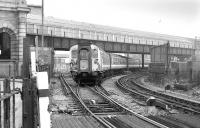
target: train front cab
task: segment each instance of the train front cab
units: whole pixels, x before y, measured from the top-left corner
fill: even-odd
[[[96,81],[98,78],[98,72],[94,72],[93,69],[93,64],[94,62],[92,53],[93,53],[91,48],[91,44],[83,44],[85,45],[81,44],[80,44],[78,48],[78,77],[77,75],[78,80],[77,82],[82,85],[85,84],[92,84],[96,83]]]

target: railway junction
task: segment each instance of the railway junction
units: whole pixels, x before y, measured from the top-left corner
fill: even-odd
[[[41,6],[31,5],[27,5],[26,0],[2,0],[0,3],[0,87],[1,94],[0,111],[0,128],[34,128],[38,127],[45,128],[73,128],[77,127],[82,128],[103,128],[107,127],[112,128],[130,128],[134,127],[138,128],[142,127],[155,128],[198,128],[200,120],[200,90],[199,86],[200,82],[200,67],[199,63],[200,57],[200,40],[196,38],[195,39],[126,29],[87,23],[57,19],[50,17],[46,17],[42,20],[41,12],[42,10]],[[117,52],[122,58],[126,58],[124,70],[116,70],[106,75],[100,80],[101,84],[95,85],[95,83],[91,85],[85,84],[81,85],[75,81],[70,73],[71,69],[71,60],[66,58],[72,58],[69,50],[73,45],[93,44],[110,55]],[[57,51],[65,51],[66,54],[58,54]],[[130,67],[129,62],[133,62],[134,66]],[[110,69],[113,60],[110,59]],[[121,60],[117,60],[116,64]]]

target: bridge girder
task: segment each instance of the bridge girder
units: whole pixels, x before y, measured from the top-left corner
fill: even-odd
[[[45,36],[44,39],[44,46],[47,47],[51,47],[57,50],[69,50],[71,46],[75,45],[82,42],[91,42],[96,45],[100,47],[107,52],[116,53],[122,53],[141,54],[150,54],[150,48],[154,46],[155,45],[139,44],[133,44],[121,42],[102,41],[93,40],[79,39],[69,38],[57,37]],[[194,55],[195,51],[194,49],[184,48],[174,47],[170,47],[170,51],[169,53],[170,55],[185,56],[189,56]],[[34,38],[38,35],[27,35],[28,40],[29,38],[30,45],[35,45],[36,38]],[[41,45],[41,36],[38,36],[38,43],[40,47]]]

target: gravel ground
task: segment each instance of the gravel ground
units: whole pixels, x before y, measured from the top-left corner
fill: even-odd
[[[67,101],[68,100],[66,96],[65,96],[61,86],[61,84],[59,80],[60,79],[54,78],[52,78],[50,84],[51,82],[50,87],[50,93],[49,100],[50,98],[50,103],[48,111],[53,112],[58,112],[60,109],[60,111],[64,111],[68,109],[68,104],[67,102],[63,102],[63,101]]]
[[[102,87],[106,89],[109,93],[111,98],[112,98],[124,106],[127,107],[133,111],[137,113],[145,116],[152,115],[165,115],[166,113],[164,111],[156,109],[154,106],[150,107],[147,107],[141,106],[134,102],[132,97],[123,93],[117,88],[115,84],[116,80],[117,80],[121,77],[123,76],[118,76],[107,80],[102,83]]]
[[[177,121],[178,122],[186,123],[190,125],[190,126],[195,128],[199,128],[200,124],[200,117],[197,115],[187,114],[183,114],[183,113],[173,109],[173,110],[170,111],[170,113],[166,113],[165,111],[159,110],[157,108],[153,107],[146,107],[138,105],[135,103],[134,102],[130,96],[123,93],[118,89],[114,83],[115,83],[115,81],[121,77],[123,76],[116,76],[118,77],[114,77],[103,82],[102,86],[109,92],[111,98],[112,98],[126,107],[127,107],[133,111],[134,111],[139,114],[146,116],[152,115],[155,116],[163,116],[166,118],[171,118]],[[149,88],[154,88],[156,86],[149,86]],[[162,88],[158,88],[162,91],[165,90]],[[145,85],[143,86],[147,86],[149,85]]]
[[[80,91],[81,97],[83,100],[92,100],[99,101],[102,99],[98,96],[93,92],[87,88],[85,87],[80,87]]]
[[[170,91],[168,90],[165,92],[164,86],[165,87],[164,85],[152,83],[148,81],[146,77],[144,77],[140,78],[139,80],[136,80],[144,86],[148,88],[164,92],[167,93],[173,94],[174,95],[183,97],[184,96],[186,98],[198,101],[200,101],[200,95],[192,95],[196,92],[200,92],[200,87],[195,87],[191,90],[185,91],[180,90],[176,90]]]
[[[200,127],[200,116],[198,115],[189,114],[185,114],[182,112],[176,111],[178,110],[174,110],[170,112],[175,114],[169,114],[165,116],[169,118],[174,118],[175,120],[186,123],[191,125],[191,127],[198,128]],[[182,91],[176,90],[172,91],[168,91],[164,93],[169,93],[169,94],[178,96],[183,97],[194,100],[200,101],[200,98],[196,96],[191,95],[193,94],[191,93],[195,91],[196,90]],[[146,87],[151,89],[164,91],[164,86],[152,83],[151,84],[148,80],[147,81],[145,77],[144,77],[140,79],[140,84],[141,82],[143,86],[147,86]]]
[[[64,95],[60,81],[58,78],[52,78],[50,84],[51,82],[50,87],[50,97],[49,95],[50,103],[48,109],[48,110],[51,114],[53,112],[55,114],[61,114],[61,113],[73,115],[73,114],[77,114],[80,113],[76,111],[79,109],[75,106],[77,106],[76,103],[71,96],[71,94]]]

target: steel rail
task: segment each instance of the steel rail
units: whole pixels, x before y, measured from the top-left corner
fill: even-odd
[[[68,82],[64,79],[63,75],[61,75],[61,79],[64,81],[66,86],[68,85],[68,86],[71,92],[72,92],[76,99],[78,99],[78,100],[84,108],[86,110],[88,110],[86,111],[90,113],[89,114],[93,117],[99,122],[107,128],[117,128],[110,123],[104,119],[102,119],[97,116],[88,109],[90,108],[88,108],[80,97],[79,93],[74,92],[74,90],[66,83]]]
[[[168,119],[165,119],[160,117],[158,118],[151,116],[150,119],[156,120],[157,121],[157,120],[163,120],[163,121],[166,121],[166,122],[169,125],[170,128],[172,124],[174,124],[174,126],[173,127],[176,127],[179,126],[180,127],[184,126],[184,127],[190,127],[191,125],[186,123],[186,124],[184,123],[184,124],[181,124],[181,125],[177,123],[177,120],[176,119],[168,120]],[[123,89],[127,89],[128,92],[131,92],[131,89],[123,85],[117,85],[120,86],[121,88],[123,88]],[[173,103],[168,102],[168,101],[165,101],[161,99],[156,99],[165,104],[168,104],[169,105]],[[188,108],[186,108],[179,105],[178,107],[175,103],[174,105],[176,105],[177,109],[179,107],[183,109],[190,110],[191,111],[194,112],[194,111]],[[133,93],[135,93],[135,90],[133,90]],[[147,92],[142,94],[143,95],[143,94],[147,94]],[[123,82],[127,80],[125,80]],[[123,87],[121,87],[121,86],[123,86]],[[124,86],[125,88],[123,88]],[[140,95],[140,93],[138,93]],[[119,81],[116,81],[119,82]],[[176,126],[176,125],[178,125]],[[120,83],[119,84],[120,84]],[[126,84],[126,83],[125,83]],[[129,90],[130,90],[130,91]],[[163,119],[164,119],[164,120]],[[161,121],[162,122],[162,121]],[[173,122],[173,123],[172,123]],[[169,124],[168,123],[169,123]],[[177,123],[177,124],[176,123]]]
[[[160,97],[156,97],[155,95],[145,92],[139,91],[141,90],[131,89],[125,86],[125,83],[127,86],[127,79],[124,79],[128,76],[125,76],[121,78],[117,81],[116,80],[116,85],[120,88],[121,88],[131,93],[132,95],[132,93],[137,95],[140,96],[141,96],[147,100],[150,96],[154,96],[157,98],[158,98]],[[171,103],[160,99],[156,99],[162,103],[168,104],[172,104]]]
[[[200,112],[200,108],[199,110],[200,104],[199,102],[190,100],[184,99],[180,97],[172,96],[165,93],[160,92],[146,88],[141,85],[138,83],[134,81],[132,81],[132,83],[141,88],[144,90],[148,91],[148,94],[157,98],[159,98],[158,100],[162,101],[160,102],[165,102],[165,103],[173,105],[179,108],[182,108],[187,110],[190,111],[194,112],[199,114]],[[192,107],[191,104],[196,105],[195,107]],[[137,79],[141,77],[140,75],[139,77],[135,78]],[[142,94],[147,94],[147,92],[146,92]],[[127,77],[126,75],[124,78]],[[123,79],[122,77],[121,79]],[[188,104],[185,104],[186,103]]]
[[[130,113],[143,120],[156,126],[160,128],[170,128],[166,126],[157,122],[150,119],[141,115],[136,113],[130,109],[127,108],[117,102],[111,98],[109,97],[101,91],[101,89],[97,86],[95,86],[95,87],[98,92],[99,93],[104,97],[113,103],[117,105],[121,108]]]
[[[64,94],[67,94],[67,87],[71,92],[72,96],[76,98],[75,99],[79,102],[80,102],[79,99],[77,99],[76,91],[75,93],[71,86],[69,86],[70,84],[64,79],[64,75],[62,74],[61,73],[60,79],[64,88],[63,89],[65,90],[62,90],[66,93]]]

